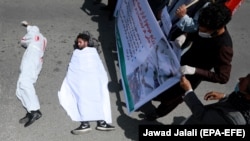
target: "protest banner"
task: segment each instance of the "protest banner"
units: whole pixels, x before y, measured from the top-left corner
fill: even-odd
[[[181,75],[179,74],[180,63],[178,54],[172,48],[176,48],[174,43],[167,40],[165,35],[170,28],[165,25],[171,25],[171,19],[164,19],[165,28],[160,27],[159,23],[154,16],[148,3],[140,0],[120,0],[116,9],[115,15],[116,19],[115,29],[117,50],[122,82],[124,93],[126,100],[126,105],[129,113],[134,111],[158,95],[162,92],[178,82]],[[164,33],[162,29],[165,29]]]

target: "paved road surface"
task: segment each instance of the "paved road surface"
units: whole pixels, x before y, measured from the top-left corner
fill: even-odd
[[[107,0],[103,0],[102,4],[93,6],[91,0],[15,0],[0,0],[0,86],[0,141],[70,141],[68,140],[78,141],[82,140],[89,141],[121,141],[138,140],[138,124],[177,124],[186,117],[190,115],[189,109],[187,109],[185,104],[182,104],[167,116],[151,123],[140,120],[140,112],[135,112],[128,116],[123,93],[119,87],[119,83],[120,75],[115,52],[114,29],[114,21],[108,21],[108,12],[99,10],[99,7],[107,5]],[[116,127],[116,130],[111,132],[104,132],[93,130],[87,134],[78,136],[70,134],[70,131],[80,125],[79,123],[71,121],[59,104],[57,93],[63,80],[73,47],[74,40],[77,34],[83,30],[88,30],[94,34],[102,43],[102,47],[103,53],[101,54],[109,73],[110,83],[109,87],[111,99],[113,123]],[[16,82],[18,78],[18,71],[20,63],[24,50],[17,43],[25,33],[25,29],[19,25],[22,20],[26,20],[33,24],[37,24],[48,40],[48,47],[45,53],[44,62],[44,66],[36,86],[37,91],[41,104],[41,110],[44,116],[26,129],[18,123],[19,119],[24,116],[25,111],[22,107],[20,101],[15,97]],[[235,14],[231,22],[228,27],[234,42],[234,52],[232,75],[228,84],[224,85],[219,85],[203,82],[197,90],[201,99],[203,94],[211,90],[219,90],[223,92],[230,92],[233,88],[237,78],[250,72],[250,31],[249,24],[250,20],[249,16],[250,0],[246,0]],[[93,129],[96,124],[94,121],[91,125]],[[156,102],[155,105],[160,104]]]

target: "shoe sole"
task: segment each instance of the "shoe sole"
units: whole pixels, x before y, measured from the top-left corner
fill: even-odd
[[[72,130],[71,133],[75,135],[83,134],[91,131],[92,129],[90,127],[89,129],[79,130]]]
[[[100,127],[96,127],[97,130],[104,131],[111,131],[116,129],[114,128],[108,128]]]

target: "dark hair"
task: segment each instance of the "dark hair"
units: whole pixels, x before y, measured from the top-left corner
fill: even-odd
[[[76,40],[80,38],[81,39],[89,42],[90,38],[90,36],[86,34],[82,33],[79,33],[76,38],[74,42],[73,48],[76,49],[83,49],[78,47],[78,42],[77,44],[78,41]]]
[[[80,33],[79,35],[78,33],[77,39],[80,38],[89,42],[90,36],[86,34]]]
[[[210,30],[215,30],[219,29],[223,27],[227,24],[228,24],[231,19],[231,12],[229,8],[228,8],[223,4],[211,3],[206,7],[201,10],[199,16],[198,20],[199,26],[204,27]]]

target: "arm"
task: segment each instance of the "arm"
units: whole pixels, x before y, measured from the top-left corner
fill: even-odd
[[[213,92],[208,92],[206,95],[205,93],[204,100],[220,100],[226,97],[226,94],[218,92],[211,91]]]
[[[204,106],[193,91],[190,83],[189,80],[187,80],[185,76],[182,76],[180,82],[181,87],[186,91],[185,96],[183,98],[184,101],[192,112],[193,116],[194,116],[198,119],[201,119],[205,110]]]
[[[31,35],[27,33],[24,37],[23,36],[20,42],[20,45],[25,48],[27,48],[28,45],[31,41],[32,40],[32,36]]]
[[[187,15],[186,12],[187,14],[187,10],[186,5],[182,4],[184,5],[182,5],[177,9],[176,14],[176,15],[180,20],[176,23],[177,27],[181,29],[182,31],[187,32],[192,32],[196,30],[197,30],[197,20],[195,20]]]
[[[191,50],[194,52],[189,52],[182,55],[181,64],[182,66],[186,65],[190,65],[190,67],[194,67],[195,71],[189,71],[194,69],[188,69],[187,67],[181,68],[182,73],[186,75],[195,75],[203,81],[207,81],[210,82],[223,84],[227,83],[230,77],[231,70],[232,66],[231,64],[233,56],[233,45],[232,40],[227,30],[224,33],[211,39],[211,42],[203,42],[199,43],[201,44],[207,48],[212,47],[211,49],[212,49],[209,56],[203,58],[203,61],[207,63],[201,63],[201,59],[200,61],[196,60],[193,58],[197,59],[196,55],[193,56],[193,54],[199,54],[198,50]],[[193,33],[189,33],[187,37],[186,41],[192,41],[196,42],[198,37],[197,32]],[[191,47],[197,47],[197,43],[195,45]],[[205,52],[200,52],[203,53]]]
[[[195,20],[187,15],[186,15],[183,17],[176,23],[177,27],[181,29],[182,31],[187,32],[193,32],[197,30],[198,29],[198,25],[197,20]]]
[[[203,76],[204,80],[217,83],[225,84],[229,79],[232,65],[231,67],[231,64],[233,55],[233,51],[232,47],[228,47],[224,46],[225,47],[221,47],[221,48],[217,57],[218,57],[218,61],[216,63],[214,67],[214,72],[209,70],[205,70],[198,68],[196,68],[195,73],[197,75]]]
[[[193,32],[198,30],[198,19],[200,10],[208,5],[211,2],[206,2],[195,14],[193,17],[188,16],[186,13],[187,13],[187,9],[189,5],[183,5],[178,8],[179,10],[176,11],[176,15],[180,20],[176,23],[177,27],[181,29],[182,31],[187,32]],[[195,4],[197,2],[196,0]]]

